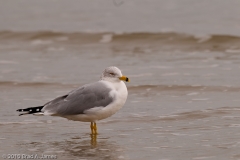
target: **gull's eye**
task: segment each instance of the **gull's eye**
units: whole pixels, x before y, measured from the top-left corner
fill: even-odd
[[[111,72],[110,74],[109,72],[109,74],[114,76],[115,74]]]

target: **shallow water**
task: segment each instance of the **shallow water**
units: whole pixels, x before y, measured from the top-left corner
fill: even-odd
[[[123,51],[114,51],[111,44],[91,44],[84,47],[66,44],[61,44],[62,50],[49,50],[49,44],[31,45],[31,41],[26,41],[17,46],[1,49],[0,61],[1,69],[0,86],[1,108],[0,127],[1,133],[0,140],[1,146],[0,153],[5,154],[34,154],[57,155],[59,159],[74,159],[78,158],[85,159],[239,159],[239,127],[240,111],[239,104],[240,78],[239,69],[239,55],[235,53],[231,55],[223,51],[162,51],[157,45],[154,52],[140,53],[129,48],[127,52]],[[115,65],[122,69],[124,74],[131,78],[131,83],[127,83],[129,94],[128,100],[123,109],[113,116],[105,120],[98,122],[99,132],[96,142],[91,141],[89,123],[75,122],[56,117],[45,117],[28,115],[19,117],[15,110],[19,108],[40,105],[81,85],[98,80],[101,73],[105,66]]]
[[[109,21],[97,21],[101,14],[105,15],[106,11],[117,14],[123,13],[123,9],[130,11],[128,6],[137,3],[137,8],[127,20],[138,17],[136,13],[141,13],[148,17],[147,12],[138,12],[146,3],[142,1],[117,1],[117,6],[111,1],[97,4],[94,9],[99,8],[98,12],[91,13],[82,6],[78,6],[73,3],[68,4],[77,7],[73,10],[66,8],[66,17],[72,17],[66,21],[61,22],[62,9],[49,10],[55,4],[52,0],[46,7],[44,1],[32,1],[27,3],[36,10],[29,9],[25,10],[17,5],[24,5],[28,1],[21,1],[22,3],[13,4],[9,2],[4,2],[8,7],[18,9],[12,14],[6,14],[10,10],[0,8],[0,19],[9,18],[0,28],[0,155],[17,154],[36,155],[56,155],[58,159],[85,159],[90,160],[94,159],[155,160],[198,159],[215,160],[235,160],[240,159],[239,123],[240,117],[239,95],[240,91],[240,53],[238,31],[233,29],[229,29],[228,25],[221,25],[219,30],[214,29],[215,24],[239,24],[233,13],[237,13],[235,2],[229,0],[227,5],[231,5],[232,9],[225,12],[223,17],[216,14],[212,15],[217,23],[207,23],[211,17],[202,18],[204,14],[198,16],[189,13],[203,13],[210,14],[212,4],[204,12],[198,7],[208,5],[207,1],[197,2],[190,1],[197,11],[191,9],[185,4],[172,1],[163,3],[174,11],[171,16],[178,20],[179,12],[187,14],[188,18],[182,17],[189,24],[194,23],[194,19],[201,20],[200,27],[206,36],[199,36],[195,35],[197,27],[192,26],[180,27],[170,32],[162,32],[156,29],[158,25],[151,24],[152,28],[140,28],[133,31],[133,28],[140,25],[139,20],[134,23],[127,23],[123,20],[120,24],[126,24],[122,30],[112,24],[108,28],[104,27]],[[132,81],[127,84],[129,95],[126,104],[118,113],[107,119],[97,122],[99,133],[95,140],[90,135],[90,123],[74,122],[58,117],[38,116],[28,115],[19,117],[15,110],[21,108],[41,105],[54,98],[64,94],[81,85],[98,80],[103,69],[112,65],[118,66]],[[169,12],[162,10],[166,26],[176,22],[172,19],[165,19]],[[225,2],[218,1],[215,6],[215,12],[220,11]],[[89,23],[76,22],[78,11],[82,13],[82,18]],[[154,10],[148,14],[156,16],[146,21],[155,21],[158,12]],[[86,26],[77,30],[77,23]],[[150,10],[153,4],[146,6],[146,10]],[[84,32],[90,27],[93,32]],[[230,19],[224,18],[230,16],[234,17]],[[69,22],[73,25],[63,25]],[[65,3],[61,0],[58,5]],[[92,2],[85,2],[87,6]],[[120,16],[119,20],[125,19]],[[157,5],[157,1],[152,1]],[[35,19],[33,24],[31,19]],[[44,21],[46,25],[42,25]]]

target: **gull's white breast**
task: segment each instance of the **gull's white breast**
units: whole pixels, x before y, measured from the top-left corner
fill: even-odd
[[[127,88],[124,82],[120,81],[121,82],[116,82],[100,81],[103,83],[111,89],[109,96],[113,97],[113,102],[108,105],[105,107],[95,107],[84,111],[84,114],[73,115],[65,116],[64,117],[71,120],[78,121],[90,122],[94,122],[98,120],[104,119],[109,117],[116,113],[116,112],[122,108],[125,103],[127,99],[128,93]]]

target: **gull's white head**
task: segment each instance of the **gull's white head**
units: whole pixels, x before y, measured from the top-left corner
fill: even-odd
[[[101,76],[101,79],[104,80],[115,82],[118,82],[122,80],[123,81],[129,82],[129,78],[125,76],[123,76],[120,69],[114,66],[113,66],[106,68],[103,72]]]

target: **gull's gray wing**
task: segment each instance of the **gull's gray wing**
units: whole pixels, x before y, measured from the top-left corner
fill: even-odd
[[[49,102],[44,105],[43,112],[47,112],[53,115],[67,115],[84,114],[84,111],[96,107],[105,107],[112,102],[113,102],[114,97],[111,97],[109,93],[111,89],[107,87],[104,83],[100,82],[94,82],[96,83],[89,84],[72,91],[68,94],[57,98]]]

